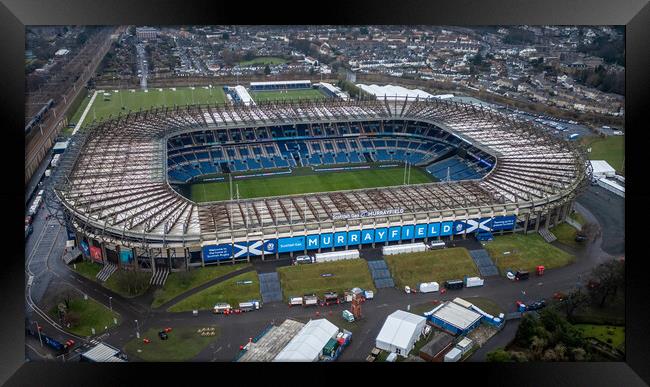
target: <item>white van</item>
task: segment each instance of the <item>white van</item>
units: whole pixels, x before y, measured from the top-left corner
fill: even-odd
[[[217,305],[216,303],[213,309],[213,313],[217,314],[221,314],[225,313],[230,312],[231,308],[230,304],[226,303],[218,303]]]
[[[294,260],[294,265],[303,264],[309,264],[314,262],[314,260],[311,256],[307,255],[298,255],[300,256],[296,256]]]

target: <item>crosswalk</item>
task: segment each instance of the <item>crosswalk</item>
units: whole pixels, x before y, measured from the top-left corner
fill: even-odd
[[[150,282],[151,285],[164,286],[164,285],[169,274],[169,269],[164,268],[162,269],[157,269],[153,271],[152,276]]]
[[[382,259],[367,262],[375,285],[378,289],[383,288],[389,288],[395,286],[394,281],[392,277],[386,262]]]
[[[117,270],[117,266],[113,264],[109,263],[105,263],[107,264],[100,270],[96,276],[97,279],[103,282],[104,282]]]

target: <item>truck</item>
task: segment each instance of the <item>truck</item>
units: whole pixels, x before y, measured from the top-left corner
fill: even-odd
[[[225,314],[229,313],[232,309],[231,305],[227,303],[217,303],[213,308],[213,313],[218,314]]]
[[[432,241],[429,245],[429,249],[433,250],[437,249],[441,249],[446,247],[446,245],[444,241]]]
[[[446,289],[451,290],[463,289],[464,281],[459,279],[455,279],[457,280],[447,280],[444,285]]]
[[[365,290],[363,293],[364,297],[366,300],[370,300],[374,298],[374,292],[371,290]]]
[[[303,298],[303,306],[307,307],[310,306],[317,306],[318,304],[318,299],[316,295],[314,294],[310,294],[312,295],[305,295],[301,298]]]
[[[255,310],[259,310],[261,307],[261,302],[258,300],[252,300],[248,301],[239,303],[239,309],[243,312],[247,312]]]
[[[295,296],[289,298],[289,306],[292,306],[303,305],[303,298],[301,297],[295,297]]]
[[[330,306],[328,305],[340,304],[340,300],[337,293],[331,291],[329,292],[324,293],[324,299],[321,305]]]
[[[515,273],[515,280],[527,280],[529,277],[529,272],[527,271],[520,270]]]
[[[348,310],[343,310],[342,315],[343,319],[351,323],[355,321],[354,315]]]
[[[299,255],[294,258],[293,264],[295,265],[304,264],[308,264],[316,262],[313,256],[305,255]]]

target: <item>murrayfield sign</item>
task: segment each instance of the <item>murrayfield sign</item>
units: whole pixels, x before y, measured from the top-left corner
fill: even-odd
[[[395,215],[404,214],[404,208],[396,208],[394,209],[379,210],[365,211],[361,211],[357,213],[342,213],[333,215],[333,220],[347,219],[351,219],[358,218],[380,216]]]

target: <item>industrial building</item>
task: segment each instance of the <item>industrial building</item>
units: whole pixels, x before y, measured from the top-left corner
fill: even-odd
[[[476,312],[453,302],[448,301],[440,305],[429,312],[423,313],[427,316],[429,323],[438,328],[448,332],[453,335],[465,335],[480,325],[483,316]]]
[[[446,352],[453,347],[455,337],[445,332],[435,332],[433,338],[419,350],[419,357],[427,361],[438,362],[442,361]]]
[[[383,326],[376,339],[376,347],[389,352],[398,354],[403,357],[407,357],[410,352],[413,348],[415,343],[421,336],[426,325],[426,320],[424,317],[400,310],[398,310],[388,316]]]

